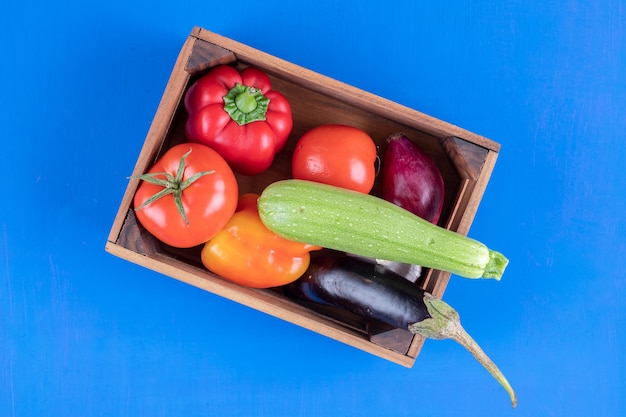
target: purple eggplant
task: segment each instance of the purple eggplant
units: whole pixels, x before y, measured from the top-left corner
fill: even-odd
[[[424,291],[416,285],[384,267],[372,263],[367,260],[341,254],[315,254],[311,259],[310,267],[300,279],[285,287],[288,295],[314,302],[339,306],[366,319],[381,322],[399,328],[408,329],[411,324],[422,321],[430,317],[423,301]]]
[[[440,171],[433,159],[421,148],[402,133],[397,133],[390,136],[387,140],[387,148],[382,166],[382,194],[383,198],[409,211],[418,216],[436,224],[439,219],[443,207],[444,197],[444,182]]]
[[[516,406],[517,400],[514,390],[498,368],[464,329],[461,325],[458,313],[450,306],[440,299],[436,298],[394,272],[365,260],[337,253],[328,253],[323,252],[313,255],[308,269],[299,279],[283,288],[285,294],[293,298],[326,306],[333,305],[344,309],[365,319],[384,323],[433,339],[453,339],[466,348],[491,374],[503,387],[509,395],[513,406]]]

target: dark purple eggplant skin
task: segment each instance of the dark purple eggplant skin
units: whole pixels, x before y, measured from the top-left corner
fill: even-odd
[[[309,302],[340,307],[371,322],[380,322],[418,334],[431,339],[452,339],[464,346],[490,373],[505,389],[510,396],[513,408],[517,403],[517,397],[509,382],[493,362],[462,327],[458,313],[446,303],[427,294],[417,286],[400,275],[373,262],[336,252],[332,253],[322,251],[313,255],[308,270],[297,280],[283,287],[284,293],[289,296]],[[431,306],[433,316],[429,313],[427,303]]]
[[[445,189],[442,175],[434,160],[421,148],[402,133],[397,133],[387,138],[387,147],[382,166],[382,195],[384,199],[395,204],[432,223],[437,224],[443,207]]]
[[[512,387],[499,369],[462,327],[458,313],[446,303],[427,294],[417,286],[400,275],[373,262],[339,253],[321,253],[313,255],[308,270],[299,279],[284,287],[284,294],[310,302],[340,307],[369,321],[380,322],[418,334],[431,339],[453,339],[466,348],[509,393],[513,408],[517,403],[517,397]],[[433,316],[429,313],[427,303],[431,306]]]
[[[408,329],[409,325],[430,318],[424,299],[424,291],[403,277],[374,263],[342,254],[320,254],[312,257],[309,268],[298,280],[284,287],[284,293],[289,296],[318,303],[338,306],[365,319],[381,322],[397,328]]]

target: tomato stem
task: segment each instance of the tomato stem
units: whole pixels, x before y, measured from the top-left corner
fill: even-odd
[[[245,86],[238,83],[223,97],[224,105],[224,109],[239,126],[256,121],[262,121],[266,120],[266,115],[270,100],[262,94],[261,90],[254,87]]]
[[[186,159],[193,149],[191,149],[181,157],[178,168],[176,172],[176,177],[167,172],[148,173],[132,176],[129,179],[139,179],[164,188],[144,201],[140,206],[134,209],[139,210],[145,208],[155,201],[169,194],[173,194],[174,202],[178,211],[188,226],[189,221],[186,215],[182,201],[182,192],[193,183],[203,176],[214,173],[214,170],[198,172],[183,181],[183,178],[186,165]]]

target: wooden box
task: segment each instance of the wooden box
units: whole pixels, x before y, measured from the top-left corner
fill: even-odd
[[[384,154],[386,137],[397,132],[403,132],[429,153],[437,163],[444,177],[446,195],[440,225],[463,234],[467,234],[497,159],[500,144],[450,124],[285,61],[201,28],[194,28],[181,50],[132,174],[144,173],[169,146],[185,141],[184,126],[187,117],[182,101],[187,88],[208,69],[219,64],[230,64],[237,67],[254,66],[266,71],[272,79],[273,89],[282,92],[291,103],[295,125],[286,147],[277,156],[270,170],[256,177],[238,177],[241,192],[261,192],[264,187],[275,180],[290,177],[290,158],[296,140],[306,131],[320,124],[339,123],[351,125],[363,129],[380,145],[380,154]],[[412,367],[424,340],[404,330],[375,328],[352,317],[331,311],[321,312],[288,299],[275,289],[261,290],[242,287],[224,280],[205,269],[199,259],[199,249],[175,250],[160,243],[137,223],[132,207],[132,199],[138,182],[130,180],[106,243],[106,250],[116,256],[324,335],[407,367]],[[450,274],[425,268],[417,283],[440,298],[444,293]],[[380,194],[380,184],[378,180],[372,193]]]

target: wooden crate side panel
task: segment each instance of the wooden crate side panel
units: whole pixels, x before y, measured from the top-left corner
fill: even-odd
[[[491,175],[498,157],[498,152],[489,151],[483,164],[481,173],[476,181],[472,192],[465,204],[466,207],[456,229],[461,233],[468,234],[472,223],[478,210],[479,205],[485,192]]]
[[[461,179],[450,213],[444,227],[467,236],[494,168],[499,153],[478,146],[456,137],[448,137],[441,140],[450,158],[454,160],[454,164]],[[452,274],[447,272],[432,270],[423,278],[422,288],[438,297],[442,297]]]
[[[178,56],[162,97],[133,171],[133,175],[145,172],[154,159],[170,126],[172,118],[179,103],[188,80],[188,76],[183,69],[191,52],[195,40],[189,37],[184,44]],[[133,196],[139,181],[130,181],[123,197],[108,238],[108,241],[115,242],[123,224],[126,214],[127,208],[131,206]]]
[[[106,250],[114,255],[206,291],[307,329],[356,348],[406,367],[413,366],[415,358],[404,355],[384,347],[371,343],[362,333],[350,330],[343,325],[318,314],[296,303],[286,299],[270,291],[242,287],[215,276],[208,271],[201,270],[186,263],[172,259],[159,253],[146,256],[108,241]],[[242,325],[242,333],[247,325]]]
[[[222,47],[205,41],[198,38],[194,43],[194,44],[185,66],[185,71],[191,75],[197,75],[216,65],[223,64],[229,64],[236,61],[236,57],[234,53]]]
[[[427,133],[437,137],[456,136],[497,152],[500,147],[498,143],[479,135],[397,103],[346,84],[258,50],[230,39],[201,28],[194,28],[192,35],[212,43],[217,44],[235,53],[237,59],[248,64],[262,67],[268,72],[279,76],[284,79],[297,83],[305,83],[311,89],[326,95],[332,96],[342,101],[353,104],[369,111],[410,126],[415,126]]]

